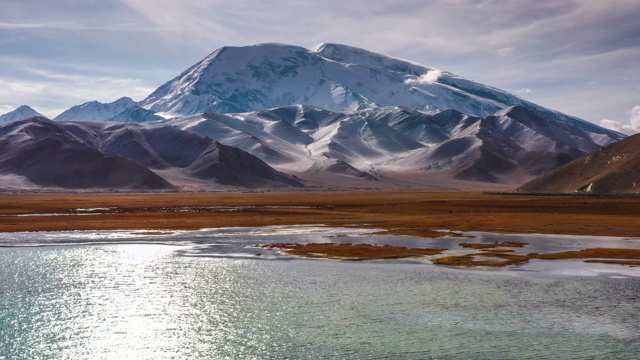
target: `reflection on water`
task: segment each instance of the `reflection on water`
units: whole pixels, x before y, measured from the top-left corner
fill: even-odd
[[[180,241],[165,239],[145,240],[140,244],[101,243],[114,234],[106,233],[90,241],[79,236],[53,240],[67,246],[0,247],[0,359],[140,359],[299,358],[320,359],[349,358],[466,359],[470,358],[567,359],[584,358],[629,359],[640,353],[640,274],[637,268],[575,262],[534,262],[518,270],[459,270],[409,262],[348,262],[254,257],[244,244],[295,239],[322,239],[333,230],[319,227],[281,233],[249,229],[227,229],[209,233],[199,231]],[[357,238],[358,232],[351,229],[335,230]],[[32,245],[49,235],[34,233]],[[232,246],[234,237],[243,245]]]

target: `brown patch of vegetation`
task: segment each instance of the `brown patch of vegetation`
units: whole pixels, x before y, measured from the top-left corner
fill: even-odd
[[[501,253],[491,253],[471,254],[447,256],[434,259],[431,261],[437,265],[441,265],[461,267],[503,267],[511,265],[519,265],[527,263],[529,260],[526,255],[524,255],[504,256],[506,254],[499,252]],[[500,260],[477,260],[477,256],[486,257],[491,257],[500,258]]]
[[[394,228],[390,229],[382,230],[369,233],[368,235],[399,235],[421,237],[428,237],[432,238],[443,237],[450,237],[454,238],[465,237],[462,233],[453,231],[445,231],[422,228]]]
[[[605,259],[617,259],[636,260],[640,260],[640,249],[603,248],[592,248],[581,250],[552,253],[538,254],[529,254],[530,258],[551,260],[558,259],[592,259],[596,258]]]
[[[590,263],[597,263],[612,264],[623,265],[636,266],[640,266],[640,260],[625,260],[605,259],[588,259],[590,260],[586,260],[583,262]]]
[[[538,254],[540,253],[522,254],[518,254],[502,251],[499,249],[488,250],[473,254],[455,255],[443,257],[432,260],[434,264],[463,267],[502,267],[512,265],[520,265],[528,263],[532,259],[552,260],[565,259],[590,259],[584,262],[595,262],[611,264],[634,265],[640,265],[640,249],[597,248],[591,248],[582,250],[550,253]],[[495,261],[489,260],[477,260],[477,257],[486,257],[504,259]]]
[[[377,260],[388,259],[411,258],[441,254],[446,249],[428,248],[411,248],[388,245],[352,244],[320,243],[299,244],[297,243],[273,243],[275,244],[257,245],[259,247],[272,250],[276,249],[282,250],[287,254],[297,256],[313,258],[322,258],[352,260]]]
[[[175,234],[174,232],[166,231],[144,231],[140,232],[136,232],[132,233],[133,235],[150,236],[158,236],[171,235]]]
[[[494,243],[461,243],[458,245],[464,248],[477,249],[492,249],[503,248],[507,247],[508,248],[519,248],[524,247],[528,243],[518,242],[496,242]]]

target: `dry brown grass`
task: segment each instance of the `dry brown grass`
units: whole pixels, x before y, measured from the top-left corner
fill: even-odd
[[[627,265],[635,267],[636,266],[640,266],[640,260],[626,260],[606,259],[588,259],[590,260],[586,260],[583,262],[590,263],[597,263],[610,264],[623,265]]]
[[[273,244],[257,245],[259,247],[272,250],[277,249],[282,250],[287,254],[297,256],[313,258],[324,258],[350,260],[373,260],[392,259],[421,257],[435,255],[442,253],[446,249],[428,248],[411,248],[388,245],[352,244],[320,243],[299,244],[297,243],[277,243]]]
[[[518,242],[495,242],[493,243],[460,243],[459,246],[466,248],[482,250],[483,249],[494,249],[502,251],[500,248],[519,248],[524,247],[528,243]]]
[[[640,260],[640,249],[601,248],[591,248],[589,249],[553,253],[535,254],[530,254],[529,257],[536,259],[545,259],[549,260],[562,259],[593,259],[597,258],[604,259],[615,259],[636,260]]]
[[[110,214],[28,217],[0,216],[0,231],[87,230],[127,229],[136,230],[185,230],[217,227],[283,225],[319,223],[334,226],[351,225],[370,228],[386,229],[396,234],[420,236],[443,236],[435,230],[481,231],[511,233],[532,233],[621,236],[640,236],[640,198],[549,196],[509,196],[460,191],[415,191],[411,192],[301,192],[279,193],[177,193],[153,194],[0,194],[0,214],[58,213],[77,208],[116,207],[119,212]],[[166,211],[180,207],[208,207],[213,206],[258,206],[231,212],[199,211],[185,212]],[[287,206],[307,206],[315,208],[287,208]]]
[[[513,256],[506,257],[504,253],[483,253],[481,254],[471,254],[447,256],[434,259],[431,261],[437,265],[441,265],[461,267],[503,267],[511,265],[519,265],[527,263],[529,260],[526,255],[522,255],[508,254]],[[478,260],[477,256],[496,258],[500,258],[497,260]]]
[[[552,260],[571,259],[590,259],[585,262],[595,262],[612,264],[631,265],[640,265],[640,249],[602,248],[592,248],[583,250],[538,254],[540,253],[522,254],[509,253],[497,250],[487,250],[473,254],[455,255],[438,258],[433,260],[433,264],[463,267],[477,267],[481,266],[492,267],[500,267],[512,265],[520,265],[528,263],[532,259]],[[478,256],[482,257],[497,258],[502,260],[488,261],[490,260],[477,260]]]

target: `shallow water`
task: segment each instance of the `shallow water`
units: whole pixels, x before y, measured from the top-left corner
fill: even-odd
[[[304,227],[211,230],[158,236],[133,235],[129,232],[89,232],[0,234],[0,307],[0,359],[97,359],[242,358],[375,359],[399,358],[416,359],[631,359],[640,354],[640,269],[622,266],[584,263],[580,261],[535,261],[520,268],[463,270],[434,266],[423,260],[354,262],[294,259],[247,246],[255,243],[317,241],[361,242],[368,241],[434,244],[412,237],[368,237],[359,229],[333,229],[316,226]],[[591,244],[601,241],[637,246],[637,239],[568,238],[567,247],[579,240]],[[485,241],[519,241],[512,238],[502,240],[484,233]]]

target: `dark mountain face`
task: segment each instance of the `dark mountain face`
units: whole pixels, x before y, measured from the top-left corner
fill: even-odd
[[[164,190],[173,189],[172,185],[148,169],[131,160],[118,156],[109,156],[86,144],[64,129],[58,124],[44,118],[33,118],[13,123],[0,129],[0,174],[14,174],[25,177],[34,184],[42,186],[72,189],[87,189],[92,188],[142,190]]]
[[[24,177],[34,184],[45,187],[77,189],[169,190],[175,187],[153,171],[170,169],[203,183],[255,188],[281,186],[303,186],[300,182],[289,176],[276,171],[260,160],[243,151],[219,144],[210,139],[170,126],[163,126],[143,128],[134,124],[114,123],[74,123],[54,122],[44,118],[32,118],[0,127],[0,174],[12,174]]]
[[[640,194],[640,134],[636,134],[583,156],[545,175],[535,179],[521,186],[518,191],[522,192],[545,193],[598,193],[602,194],[613,193]]]
[[[154,170],[164,170],[169,169],[182,175],[198,179],[203,183],[215,183],[223,185],[251,188],[272,187],[303,186],[300,182],[288,175],[278,172],[256,157],[236,148],[225,146],[206,137],[168,125],[160,124],[146,125],[119,123],[62,123],[64,127],[78,133],[83,133],[82,138],[96,139],[95,146],[107,154],[131,159]]]

